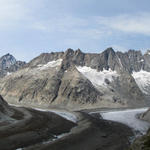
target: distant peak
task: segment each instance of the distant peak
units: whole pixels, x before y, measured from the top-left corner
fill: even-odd
[[[139,50],[130,49],[127,53],[130,55],[136,54],[137,56],[137,54],[142,55],[141,51]]]
[[[66,56],[71,55],[74,53],[74,50],[70,48],[65,51],[65,55],[68,55]]]
[[[74,52],[77,54],[82,54],[83,52],[79,49],[78,49]]]
[[[9,53],[8,53],[5,55],[1,57],[9,57],[16,58],[14,56]]]
[[[16,63],[16,60],[14,56],[8,53],[7,54],[1,57],[0,59],[0,63],[3,67],[4,68],[8,68],[12,65]]]
[[[83,52],[78,48],[76,51],[79,52]]]
[[[104,51],[113,51],[115,50],[111,47],[109,47]]]
[[[141,50],[129,49],[128,52],[141,52]]]
[[[104,52],[105,53],[115,53],[114,49],[111,47],[107,48]]]
[[[70,48],[69,48],[65,51],[68,52],[74,52],[74,50]]]

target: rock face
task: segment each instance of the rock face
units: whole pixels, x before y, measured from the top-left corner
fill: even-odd
[[[137,78],[137,74],[142,70],[149,74],[150,51],[143,55],[140,51],[130,50],[125,53],[119,52],[115,52],[111,47],[101,53],[97,54],[88,53],[84,53],[79,49],[75,51],[70,49],[64,52],[48,53],[44,53],[37,57],[32,60],[21,69],[7,76],[0,80],[0,93],[6,98],[13,101],[25,103],[31,103],[43,105],[58,105],[64,107],[69,106],[67,107],[78,108],[83,106],[90,107],[102,107],[139,106],[143,106],[148,95],[144,92],[143,87],[148,86],[147,81],[141,88],[141,82],[144,83],[143,81],[139,80],[144,78],[141,74]],[[6,63],[2,66],[9,66],[9,69],[13,68],[14,63],[13,59],[10,59],[13,65],[7,65],[10,63]],[[17,64],[15,62],[15,67]]]
[[[18,70],[24,66],[25,64],[25,62],[19,61],[16,60],[12,55],[8,54],[5,55],[0,58],[0,77],[4,77],[6,75],[12,73],[10,72],[14,72]]]
[[[150,143],[149,145],[150,141],[150,131],[147,131],[149,132],[145,135],[141,137],[136,139],[132,144],[133,145],[131,145],[129,150],[149,150],[150,148]]]
[[[150,109],[148,109],[145,113],[141,114],[140,119],[147,121],[150,123]]]
[[[0,94],[0,112],[2,113],[6,112],[6,109],[8,105],[6,101],[5,102],[1,95]]]

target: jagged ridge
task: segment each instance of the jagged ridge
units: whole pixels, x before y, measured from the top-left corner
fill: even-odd
[[[0,88],[2,96],[8,97],[16,101],[34,103],[41,104],[60,105],[65,107],[68,106],[80,107],[80,105],[86,105],[90,104],[97,106],[113,106],[117,107],[121,105],[122,106],[128,106],[143,105],[145,97],[132,76],[133,71],[138,71],[142,70],[149,71],[150,65],[150,57],[149,52],[143,55],[140,51],[129,50],[129,51],[125,53],[120,52],[116,52],[111,48],[107,48],[104,52],[97,54],[88,53],[84,53],[79,49],[75,51],[69,48],[66,52],[49,53],[45,53],[35,58],[25,65],[24,68],[17,72],[4,78],[0,82]],[[97,86],[92,83],[92,80],[88,79],[75,67],[79,66],[83,67],[86,66],[101,72],[105,69],[106,70],[111,70],[117,72],[118,76],[114,77],[112,75],[112,81],[110,81],[106,78],[104,81],[104,85],[99,85]]]

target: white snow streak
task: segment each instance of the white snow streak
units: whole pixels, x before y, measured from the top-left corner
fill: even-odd
[[[147,87],[150,87],[150,72],[149,72],[142,70],[138,72],[133,72],[132,75],[134,78],[137,84],[143,93],[148,94],[150,94]]]
[[[137,62],[144,62],[144,59],[142,59]]]
[[[117,56],[119,55],[116,55],[118,59],[120,66],[123,67],[122,63],[119,57]]]
[[[51,61],[46,64],[39,64],[38,67],[39,70],[44,70],[50,67],[56,67],[61,65],[62,61],[62,59],[59,59],[55,61]]]
[[[99,72],[95,69],[93,69],[89,67],[84,66],[84,67],[79,66],[77,67],[76,67],[79,72],[81,73],[95,85],[102,86],[106,86],[107,84],[105,83],[105,79],[109,80],[111,83],[113,80],[113,78],[119,76],[116,71],[112,71],[111,69],[107,70],[103,69],[105,70]]]
[[[7,76],[11,75],[13,73],[7,72]]]

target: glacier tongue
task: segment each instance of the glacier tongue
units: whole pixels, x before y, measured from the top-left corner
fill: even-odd
[[[140,121],[137,117],[138,114],[146,112],[149,109],[147,108],[141,108],[137,109],[132,109],[126,110],[114,111],[102,112],[100,113],[103,118],[103,119],[119,122],[127,125],[133,129],[135,131],[139,132],[141,134],[145,134],[149,128],[150,126],[150,124],[148,122],[141,120]]]

